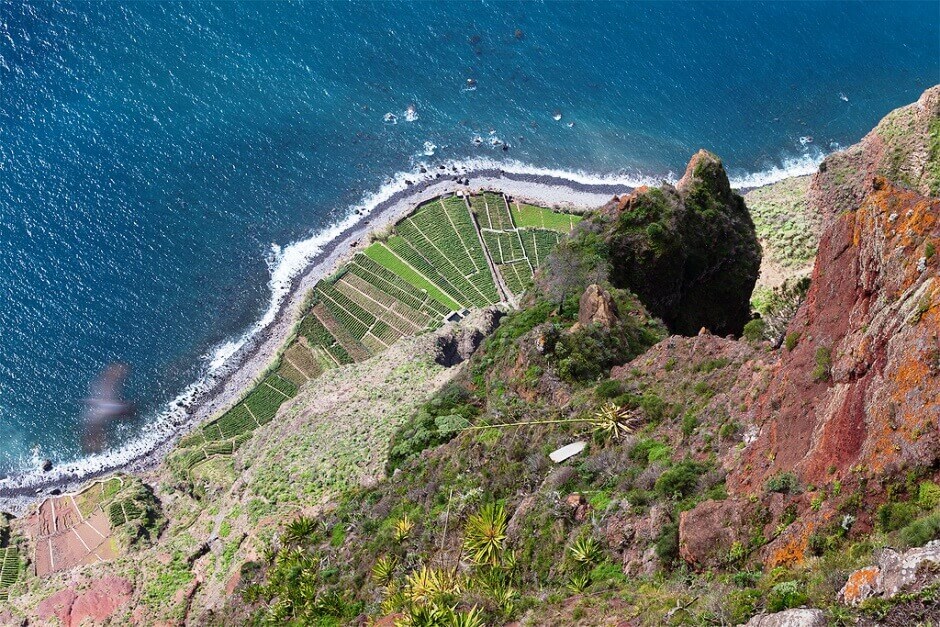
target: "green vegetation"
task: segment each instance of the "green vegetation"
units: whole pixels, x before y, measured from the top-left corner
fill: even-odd
[[[820,217],[814,212],[810,211],[806,197],[811,180],[810,176],[787,178],[777,183],[750,191],[744,197],[765,252],[775,261],[785,267],[800,267],[811,263],[816,254]]]
[[[819,382],[827,380],[831,378],[832,362],[831,350],[827,347],[821,346],[817,348],[814,357],[815,365],[812,374],[813,380]]]
[[[582,218],[572,214],[560,213],[526,203],[512,202],[510,208],[513,220],[517,228],[535,228],[552,230],[564,233],[569,233]]]

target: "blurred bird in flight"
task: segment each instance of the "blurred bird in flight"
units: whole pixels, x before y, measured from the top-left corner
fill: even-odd
[[[82,439],[82,447],[85,454],[99,453],[107,448],[108,426],[113,422],[133,417],[134,405],[123,400],[123,386],[130,369],[128,365],[121,363],[115,363],[108,366],[89,386],[89,396],[84,401],[85,407],[83,415],[84,431]]]

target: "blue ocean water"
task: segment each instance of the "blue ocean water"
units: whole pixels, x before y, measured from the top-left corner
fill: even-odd
[[[133,365],[127,393],[139,406],[138,418],[118,435],[127,441],[146,431],[156,415],[206,368],[215,348],[251,327],[268,306],[270,273],[279,248],[333,224],[392,176],[421,162],[486,158],[603,175],[663,175],[680,170],[699,146],[716,151],[739,177],[806,163],[835,146],[853,144],[889,110],[915,100],[925,88],[940,81],[940,14],[935,3],[618,4],[608,3],[108,3],[9,1],[0,2],[0,474],[34,467],[37,457],[69,462],[80,456],[79,418],[88,383],[107,363],[120,360]],[[473,140],[477,136],[507,141],[509,152]]]

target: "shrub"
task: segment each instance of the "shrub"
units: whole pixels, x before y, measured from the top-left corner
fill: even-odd
[[[797,607],[806,603],[808,597],[800,589],[800,584],[796,581],[787,581],[774,586],[769,593],[767,599],[767,610],[772,613],[782,611],[788,609]]]
[[[878,527],[881,531],[888,532],[895,531],[911,523],[916,518],[916,508],[912,503],[902,502],[896,503],[887,503],[878,508],[876,515]]]
[[[686,436],[690,436],[698,426],[699,422],[695,413],[691,411],[687,411],[683,417],[682,424],[682,433]]]
[[[740,424],[734,421],[730,421],[723,423],[719,430],[719,437],[722,439],[729,439],[735,436],[740,430]]]
[[[662,420],[665,414],[665,402],[659,396],[650,393],[642,396],[639,402],[640,407],[646,416],[648,421],[655,422]]]
[[[899,537],[904,544],[910,547],[917,547],[922,546],[935,539],[940,538],[940,514],[932,514],[914,521],[902,528],[899,533]]]
[[[745,325],[743,331],[743,335],[748,341],[757,342],[765,338],[766,324],[762,319],[758,318],[753,320],[752,320]]]
[[[600,383],[595,389],[595,394],[598,398],[605,399],[612,399],[624,393],[622,382],[617,380],[609,379]]]
[[[657,556],[664,565],[670,565],[678,559],[679,555],[679,532],[677,523],[671,523],[664,526],[662,531],[655,544],[655,552]]]
[[[630,458],[645,465],[651,463],[658,461],[668,460],[671,455],[671,450],[669,446],[663,443],[653,439],[646,439],[638,442],[633,448],[630,453]]]
[[[784,345],[787,351],[792,351],[797,345],[800,339],[801,333],[796,332],[788,334],[785,338]]]
[[[931,259],[936,253],[936,247],[932,242],[928,241],[925,246],[925,250],[924,255],[927,260]]]
[[[467,390],[457,385],[451,384],[442,389],[433,399],[417,410],[395,433],[391,442],[386,470],[389,475],[397,468],[401,468],[410,460],[426,449],[446,443],[470,424],[470,420],[478,414],[479,410],[472,402],[472,397]]]
[[[831,368],[832,364],[831,351],[828,347],[822,346],[817,348],[814,356],[815,366],[812,373],[813,381],[820,382],[829,379],[831,375]]]
[[[683,498],[691,495],[698,485],[698,479],[702,471],[701,466],[694,462],[686,460],[668,469],[660,475],[655,484],[655,490],[662,496]]]
[[[923,481],[918,488],[918,493],[917,502],[920,507],[924,509],[933,509],[940,505],[940,486],[931,481]]]
[[[783,472],[775,475],[768,479],[765,485],[766,490],[769,492],[794,493],[798,491],[798,480],[795,474],[791,472]]]

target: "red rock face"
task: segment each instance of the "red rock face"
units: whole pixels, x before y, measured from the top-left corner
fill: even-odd
[[[796,471],[804,484],[823,485],[846,476],[853,470],[862,474],[881,475],[940,459],[940,442],[937,432],[940,415],[940,285],[937,254],[927,258],[928,243],[940,245],[940,202],[900,188],[880,178],[856,211],[841,214],[823,235],[808,298],[787,331],[800,337],[795,347],[782,355],[771,384],[761,397],[755,416],[761,431],[728,476],[729,491],[739,495],[759,493],[768,478],[779,472]],[[831,355],[831,366],[825,368],[825,351]]]
[[[51,622],[54,617],[65,627],[76,627],[83,624],[101,624],[110,617],[119,609],[129,603],[133,594],[133,587],[126,579],[111,576],[94,581],[88,589],[80,593],[70,588],[59,591],[41,602],[36,611],[41,621]]]

